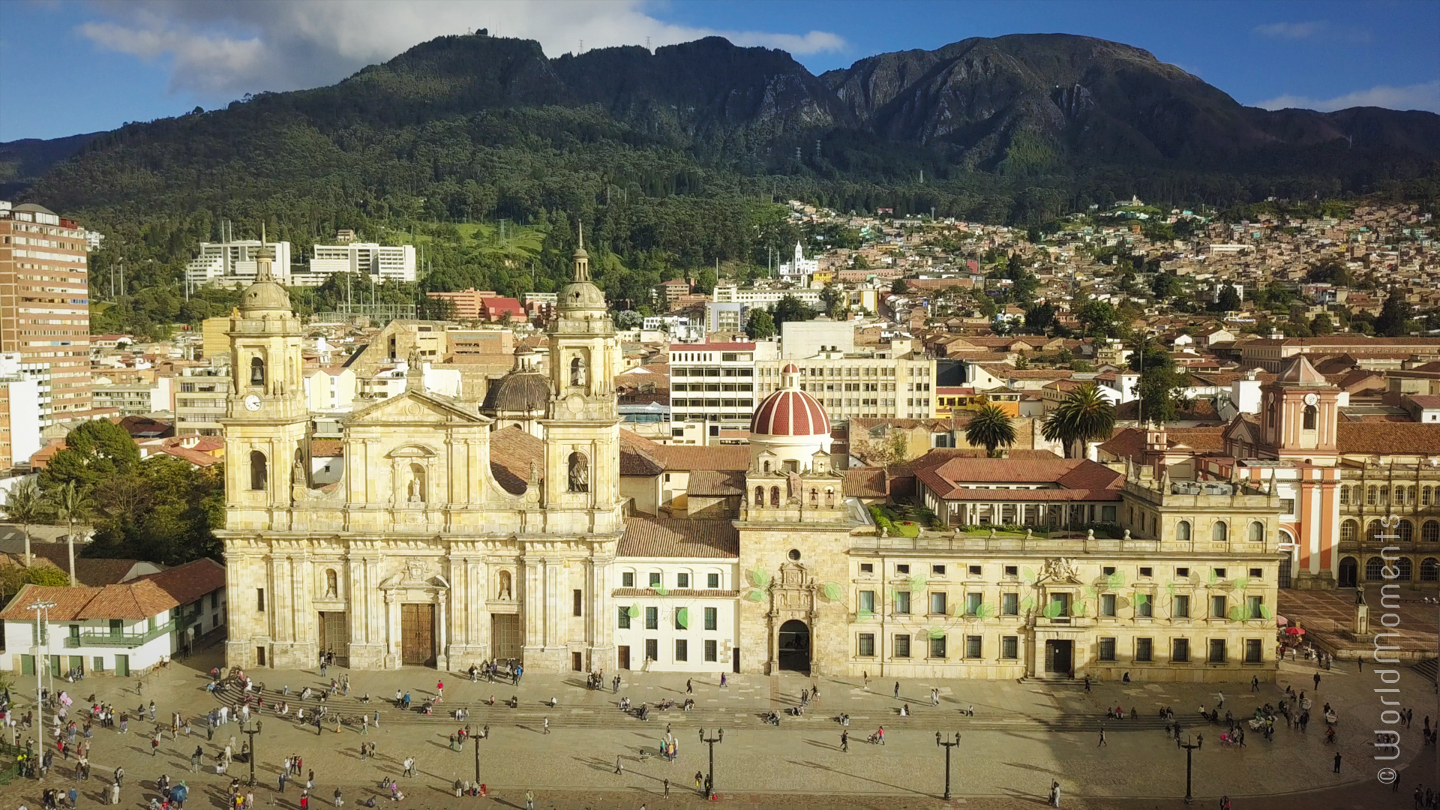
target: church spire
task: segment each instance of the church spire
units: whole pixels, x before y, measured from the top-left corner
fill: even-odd
[[[583,246],[583,222],[577,223],[578,231],[577,247],[573,254],[574,263],[573,282],[590,282],[588,263],[588,255]]]
[[[265,224],[262,220],[261,244],[256,253],[256,261],[257,267],[256,282],[273,282],[272,263],[274,256],[274,251],[267,242],[265,232]]]

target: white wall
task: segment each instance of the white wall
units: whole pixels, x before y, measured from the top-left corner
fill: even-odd
[[[645,663],[647,640],[655,640],[657,657],[648,667],[652,671],[721,673],[733,671],[733,652],[738,646],[738,598],[727,595],[705,596],[708,574],[719,574],[719,593],[736,589],[739,561],[727,559],[657,559],[621,558],[613,565],[615,590],[624,588],[625,573],[633,574],[634,589],[649,590],[651,573],[660,573],[662,587],[670,593],[665,596],[652,592],[643,596],[615,596],[616,614],[607,618],[615,624],[615,645],[630,647],[631,669],[641,669]],[[631,618],[628,630],[619,626],[619,610],[633,606],[639,609],[639,615]],[[678,577],[682,573],[690,576],[690,591],[700,591],[695,595],[677,595]],[[704,621],[706,607],[716,611],[716,630],[705,630]],[[688,628],[676,627],[676,610],[684,607],[689,615]],[[706,640],[716,641],[716,661],[704,661]],[[657,610],[657,628],[646,629],[647,607]],[[687,641],[686,661],[677,660],[676,640]]]

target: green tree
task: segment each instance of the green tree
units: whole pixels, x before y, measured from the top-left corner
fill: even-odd
[[[1098,386],[1092,383],[1071,391],[1042,424],[1042,434],[1047,440],[1061,442],[1067,457],[1083,457],[1084,444],[1093,440],[1108,439],[1113,431],[1116,415],[1114,406],[1099,390]]]
[[[1058,310],[1054,305],[1047,303],[1040,303],[1032,306],[1026,311],[1024,321],[1026,332],[1030,334],[1042,335],[1046,334],[1057,325]]]
[[[1190,404],[1189,399],[1183,395],[1183,390],[1188,384],[1188,376],[1170,364],[1145,368],[1137,385],[1137,392],[1139,400],[1139,416],[1142,421],[1166,424],[1175,422],[1182,410]]]
[[[76,483],[84,495],[98,482],[113,476],[127,474],[139,461],[139,451],[133,439],[123,428],[106,420],[92,420],[75,427],[66,437],[66,447],[55,455],[40,476],[41,489],[48,494],[69,482]]]
[[[93,505],[83,491],[77,487],[75,481],[68,481],[51,494],[56,518],[67,526],[67,539],[69,563],[69,584],[73,587],[79,584],[75,576],[74,558],[75,524],[88,518]]]
[[[834,320],[840,320],[844,318],[847,303],[847,297],[843,289],[833,283],[829,283],[821,290],[820,296],[824,312]]]
[[[775,320],[771,313],[763,308],[755,307],[750,310],[745,327],[746,334],[752,340],[763,340],[773,337],[777,331]]]
[[[1161,271],[1152,278],[1151,289],[1156,299],[1166,301],[1178,297],[1183,290],[1179,277],[1173,273],[1166,271]]]
[[[977,410],[966,427],[966,439],[973,446],[984,446],[987,451],[987,456],[993,458],[997,457],[997,447],[1008,447],[1016,442],[1016,434],[1012,419],[996,404],[986,403]]]
[[[1108,302],[1092,299],[1083,303],[1076,312],[1076,316],[1080,322],[1085,335],[1096,337],[1117,337],[1123,332],[1116,308]]]
[[[895,295],[906,295],[909,290],[909,286],[904,279],[897,279],[892,282],[891,289],[891,293]]]
[[[1312,334],[1321,336],[1333,334],[1335,330],[1334,324],[1330,316],[1323,312],[1316,315],[1310,322],[1310,327]]]
[[[1231,312],[1238,311],[1241,306],[1241,301],[1240,296],[1231,284],[1224,284],[1221,288],[1218,295],[1215,306],[1216,310],[1222,312]]]
[[[1376,318],[1374,324],[1375,335],[1389,337],[1397,337],[1404,336],[1409,330],[1409,322],[1411,318],[1411,309],[1399,290],[1392,290],[1384,302],[1381,312]]]
[[[46,505],[35,479],[27,479],[11,489],[7,496],[4,509],[8,521],[20,525],[25,538],[25,550],[24,559],[26,568],[32,565],[31,541],[29,530],[30,526],[41,521],[45,513]]]
[[[787,294],[776,304],[772,312],[773,320],[777,328],[787,322],[794,321],[808,321],[815,317],[815,312],[808,306],[793,295]]]

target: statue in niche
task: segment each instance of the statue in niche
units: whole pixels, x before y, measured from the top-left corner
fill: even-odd
[[[499,598],[502,600],[512,600],[512,581],[510,572],[506,571],[501,571],[499,575]]]
[[[587,370],[585,360],[581,357],[576,356],[571,362],[571,385],[575,387],[585,387],[587,380]]]
[[[578,452],[573,452],[569,458],[569,491],[577,493],[589,492],[589,479],[588,462],[585,456]]]
[[[407,486],[407,503],[423,503],[425,500],[425,492],[424,469],[417,464],[411,464],[409,479]]]
[[[292,469],[292,485],[296,487],[305,487],[307,483],[306,480],[306,474],[303,461],[299,454],[297,453]]]
[[[338,597],[338,578],[337,573],[333,570],[326,570],[326,589],[325,598],[332,599]]]

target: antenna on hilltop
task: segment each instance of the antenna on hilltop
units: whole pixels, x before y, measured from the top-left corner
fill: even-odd
[[[648,35],[646,38],[646,47],[647,51],[651,50],[651,39]]]
[[[578,53],[583,54],[584,50],[583,39],[582,39],[580,40],[579,41],[579,49]]]

